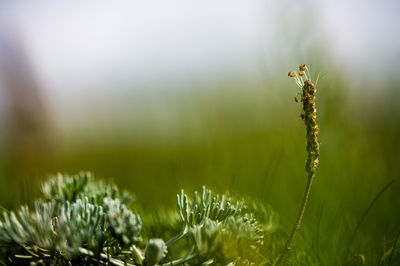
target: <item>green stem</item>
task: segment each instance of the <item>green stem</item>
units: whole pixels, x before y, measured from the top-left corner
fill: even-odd
[[[140,264],[142,264],[142,263],[144,259],[144,257],[141,251],[134,245],[131,248],[132,253],[133,253]]]
[[[23,245],[21,245],[25,250],[33,256],[37,258],[39,258],[39,255],[35,253],[25,246]]]
[[[100,253],[100,258],[104,260],[105,260],[111,264],[118,266],[124,266],[129,265],[127,266],[132,266],[135,264],[132,264],[113,258],[106,254],[102,253]],[[81,253],[82,254],[89,256],[94,257],[95,254],[93,252],[82,247],[80,247],[79,250]]]
[[[161,266],[170,266],[183,264],[188,261],[192,259],[197,255],[195,254],[191,254],[191,255],[184,257],[180,259],[175,260],[167,263],[161,264]]]
[[[312,182],[315,176],[315,172],[311,171],[310,170],[308,177],[306,187],[304,193],[301,207],[296,221],[289,238],[286,244],[284,249],[280,255],[276,264],[275,263],[276,266],[281,265],[284,261],[285,257],[290,250],[292,244],[299,229],[301,225],[302,219],[304,215],[311,188]]]
[[[107,261],[111,264],[118,266],[124,266],[129,265],[127,266],[132,266],[134,265],[126,262],[124,262],[122,261],[111,257],[106,254],[102,253],[101,252],[100,257],[103,259]]]
[[[176,242],[184,237],[185,237],[188,232],[188,228],[186,225],[184,229],[182,232],[170,239],[165,243],[167,247],[169,247]]]
[[[393,247],[391,253],[388,265],[390,266],[392,261],[395,250],[397,246],[398,242],[400,238],[400,232],[399,232],[396,239]]]

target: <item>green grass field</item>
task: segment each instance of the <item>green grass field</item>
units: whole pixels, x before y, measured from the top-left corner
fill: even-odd
[[[304,126],[299,116],[301,107],[292,100],[297,91],[295,85],[283,75],[274,82],[263,81],[258,84],[227,84],[217,90],[205,90],[168,96],[158,100],[166,102],[165,110],[172,113],[162,126],[147,116],[134,125],[130,124],[111,125],[105,132],[77,132],[50,153],[40,149],[22,159],[12,153],[12,148],[2,151],[0,163],[0,203],[7,208],[13,208],[36,197],[40,181],[57,172],[76,173],[82,170],[92,171],[99,178],[112,178],[120,188],[132,191],[144,211],[157,212],[157,208],[175,208],[175,195],[182,188],[190,193],[204,185],[222,193],[228,191],[257,199],[270,206],[279,214],[281,236],[285,237],[292,227],[298,211],[306,180],[304,165],[306,159]],[[400,231],[400,153],[399,149],[400,123],[400,114],[394,90],[382,95],[372,91],[353,93],[348,88],[347,81],[328,77],[320,81],[317,101],[318,117],[320,128],[320,163],[301,229],[295,241],[293,252],[302,252],[297,265],[388,265],[400,265],[400,243],[393,253],[381,260],[382,256],[393,246]]]

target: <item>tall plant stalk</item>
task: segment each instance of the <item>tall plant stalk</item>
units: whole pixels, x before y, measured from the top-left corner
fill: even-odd
[[[319,127],[316,120],[317,110],[316,112],[315,102],[316,86],[311,81],[308,69],[305,64],[299,66],[299,72],[289,72],[288,76],[294,78],[295,82],[302,90],[300,101],[303,103],[303,109],[301,117],[305,124],[306,128],[306,136],[307,144],[306,149],[308,154],[305,168],[307,175],[307,181],[301,206],[294,226],[284,248],[277,261],[276,265],[281,265],[284,261],[287,254],[290,250],[291,246],[293,243],[296,235],[300,228],[301,224],[307,204],[313,180],[315,177],[315,172],[318,165],[319,149],[319,140],[318,142]],[[295,102],[299,101],[298,97],[296,95]]]

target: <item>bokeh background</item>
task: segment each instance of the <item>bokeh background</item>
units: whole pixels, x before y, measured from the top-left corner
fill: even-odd
[[[191,192],[205,185],[220,192],[230,191],[262,200],[279,213],[282,228],[289,228],[295,219],[305,183],[305,131],[300,116],[301,106],[292,100],[299,90],[286,73],[306,62],[315,76],[319,74],[317,107],[321,133],[321,151],[320,164],[302,229],[297,242],[322,265],[333,265],[361,263],[361,258],[353,254],[363,254],[368,265],[387,264],[379,259],[393,244],[400,230],[400,144],[400,38],[398,29],[400,5],[396,0],[336,1],[266,1],[262,0],[230,1],[142,1],[98,2],[82,1],[26,3],[14,1],[0,1],[0,205],[7,208],[29,203],[38,193],[41,181],[58,172],[74,174],[82,170],[92,171],[99,178],[112,179],[123,188],[134,192],[138,201],[151,210],[161,206],[174,206],[175,193],[182,187]]]

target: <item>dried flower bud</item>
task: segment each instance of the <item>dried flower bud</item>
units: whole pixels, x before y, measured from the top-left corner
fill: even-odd
[[[299,70],[301,71],[305,71],[307,68],[306,69],[306,64],[303,64],[299,66]]]
[[[300,71],[299,74],[300,76],[304,76],[304,72]]]
[[[145,253],[145,257],[144,261],[146,266],[154,266],[156,265],[166,256],[167,252],[167,247],[163,240],[161,239],[150,239],[147,243]]]
[[[289,72],[288,75],[290,77],[295,77],[296,76],[293,72]]]

